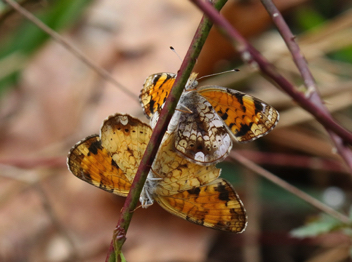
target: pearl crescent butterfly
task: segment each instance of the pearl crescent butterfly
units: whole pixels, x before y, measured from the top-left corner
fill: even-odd
[[[176,111],[170,123],[169,128],[170,131],[176,131],[175,146],[177,151],[188,159],[202,165],[207,165],[219,162],[225,158],[231,150],[232,146],[231,138],[238,142],[249,142],[268,134],[276,125],[279,119],[279,113],[274,108],[262,101],[254,97],[235,90],[218,86],[209,86],[197,87],[196,73],[192,73],[186,85],[185,90],[181,97]],[[170,73],[159,73],[149,76],[146,80],[140,93],[140,102],[144,112],[148,118],[151,118],[152,126],[156,123],[159,114],[176,78],[176,74]]]
[[[226,231],[239,233],[244,231],[247,223],[247,216],[241,200],[231,185],[226,180],[219,178],[221,170],[213,166],[201,166],[187,160],[174,151],[174,133],[166,133],[153,164],[140,197],[142,207],[147,207],[156,201],[167,211],[191,222],[211,228]],[[153,130],[146,124],[128,115],[116,114],[104,121],[99,135],[92,135],[77,143],[70,151],[67,162],[69,170],[76,176],[86,182],[104,190],[122,196],[127,195]]]

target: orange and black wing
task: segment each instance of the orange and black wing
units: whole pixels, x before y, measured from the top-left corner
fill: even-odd
[[[148,144],[151,136],[152,130],[149,126],[138,119],[126,114],[120,114],[118,113],[108,117],[103,123],[100,134],[101,144],[106,151],[117,164],[131,183],[134,178]]]
[[[181,155],[179,155],[174,146],[175,133],[170,133],[166,132],[151,169],[152,170],[151,175],[155,178],[157,182],[153,190],[153,193],[161,196],[168,196],[197,187],[207,184],[220,176],[221,169],[216,168],[215,164],[208,166],[203,166],[189,161]]]
[[[176,74],[172,73],[158,73],[149,76],[145,81],[139,97],[141,105],[145,114],[148,118],[148,119],[152,117],[156,112],[160,112],[164,103],[166,99],[170,93],[171,89],[176,78]]]
[[[254,97],[232,89],[216,86],[205,86],[197,89],[197,92],[207,99],[212,106],[225,123],[231,132],[233,138],[239,142],[248,142],[261,137],[269,133],[276,125],[279,119],[279,114],[277,110],[264,102]]]
[[[231,232],[240,233],[245,230],[247,223],[247,219],[246,212],[239,197],[232,187],[227,181],[219,178],[206,185],[198,187],[169,196],[164,196],[156,195],[155,198],[158,203],[166,210],[171,213],[193,223],[207,227],[219,230]]]
[[[70,150],[67,161],[68,168],[75,176],[86,182],[104,190],[121,196],[127,196],[131,186],[131,182],[113,159],[106,149],[103,148],[98,135],[92,135],[79,142]]]

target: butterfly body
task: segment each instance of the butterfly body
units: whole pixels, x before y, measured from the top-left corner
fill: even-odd
[[[190,111],[185,113],[180,113],[177,124],[175,140],[175,147],[178,152],[189,160],[206,165],[210,165],[222,161],[229,153],[232,147],[232,143],[231,138],[222,120],[215,111],[209,102],[195,91],[187,91],[181,99],[180,106],[185,108]]]

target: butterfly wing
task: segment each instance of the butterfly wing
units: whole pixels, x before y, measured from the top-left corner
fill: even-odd
[[[116,114],[111,116],[105,120],[102,126],[100,136],[102,145],[125,174],[128,179],[132,181],[137,171],[139,165],[151,136],[152,130],[148,125],[135,118],[128,115]]]
[[[171,195],[176,194],[181,191],[189,190],[196,187],[206,184],[216,179],[220,175],[221,169],[216,168],[215,165],[209,166],[202,166],[189,161],[182,157],[175,151],[174,144],[174,133],[166,133],[155,160],[154,160],[151,173],[153,177],[158,179],[152,193],[159,195]]]
[[[213,106],[215,110],[225,123],[231,132],[233,138],[239,142],[248,142],[261,137],[269,133],[276,125],[279,119],[279,114],[277,110],[264,102],[254,97],[232,89],[216,86],[205,86],[197,89],[197,92],[202,96]]]
[[[222,161],[229,153],[232,147],[232,142],[226,127],[209,102],[195,91],[191,91],[182,95],[182,100],[180,100],[178,109],[183,110],[179,117],[175,140],[175,147],[178,152],[189,160],[201,165],[210,165]]]
[[[247,219],[246,212],[239,197],[232,187],[227,181],[218,178],[210,183],[197,188],[195,188],[172,195],[168,196],[161,196],[157,195],[155,199],[164,209],[173,214],[196,224],[215,229],[232,232],[240,233],[245,230],[247,223]]]
[[[93,135],[77,143],[71,150],[68,155],[67,164],[70,171],[77,177],[86,182],[104,190],[122,196],[127,196],[131,185],[130,181],[112,158],[105,148],[103,148],[100,139],[98,135]]]
[[[153,116],[155,112],[160,112],[164,103],[166,99],[170,93],[171,89],[176,78],[176,74],[170,73],[159,73],[148,76],[145,81],[139,97],[141,105],[145,114],[149,119]]]
[[[157,73],[149,76],[145,81],[139,97],[140,103],[144,112],[148,119],[151,119],[151,125],[153,129],[158,120],[160,112],[167,98],[171,91],[173,85],[176,79],[176,74],[172,73]],[[194,89],[197,86],[198,82],[196,81],[197,73],[191,73],[191,74],[186,84],[185,89],[186,90]]]

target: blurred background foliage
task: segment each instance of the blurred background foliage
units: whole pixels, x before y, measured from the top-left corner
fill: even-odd
[[[49,36],[4,3],[0,2],[0,139],[0,242],[0,261],[103,261],[123,200],[84,184],[68,173],[65,166],[65,155],[71,146],[86,135],[98,132],[100,124],[105,117],[114,112],[126,112],[142,118],[142,113],[137,102],[128,99],[122,92],[99,76],[51,40]],[[242,235],[232,235],[201,228],[167,214],[157,206],[135,213],[124,251],[127,261],[252,261],[307,261],[311,262],[350,261],[351,231],[327,215],[321,213],[302,200],[235,163],[227,162],[219,165],[223,170],[222,176],[232,182],[247,208],[249,219],[248,229]],[[167,48],[172,44],[181,55],[185,53],[201,16],[199,12],[187,1],[171,1],[154,0],[149,2],[108,0],[101,1],[31,0],[18,2],[51,28],[62,34],[101,66],[108,70],[117,80],[136,94],[136,99],[145,78],[150,74],[162,71],[176,72],[180,63]],[[203,82],[235,88],[256,96],[277,108],[281,114],[279,125],[270,135],[253,143],[235,146],[236,150],[281,178],[343,213],[349,214],[352,192],[351,174],[347,171],[341,158],[334,153],[327,135],[320,125],[294,103],[253,70],[244,65],[229,44],[214,29],[194,70],[202,75],[238,66],[242,72],[223,75]],[[352,67],[352,2],[347,0],[288,0],[277,0],[277,4],[306,56],[324,100],[336,119],[352,131],[351,111],[352,93],[351,71]],[[229,1],[222,13],[247,38],[292,82],[299,86],[302,82],[278,34],[258,1]]]
[[[11,66],[6,72],[1,73],[0,86],[0,94],[8,87],[12,87],[16,86],[21,70],[25,65],[27,61],[50,37],[49,35],[32,23],[24,19],[21,15],[1,2],[0,9],[0,22],[10,17],[12,23],[6,23],[1,30],[0,39],[0,58],[2,62]],[[50,0],[46,1],[19,1],[23,4],[39,18],[43,22],[53,30],[59,31],[74,25],[80,17],[81,12],[93,1],[89,0],[81,0],[73,1],[65,0],[59,1]]]

